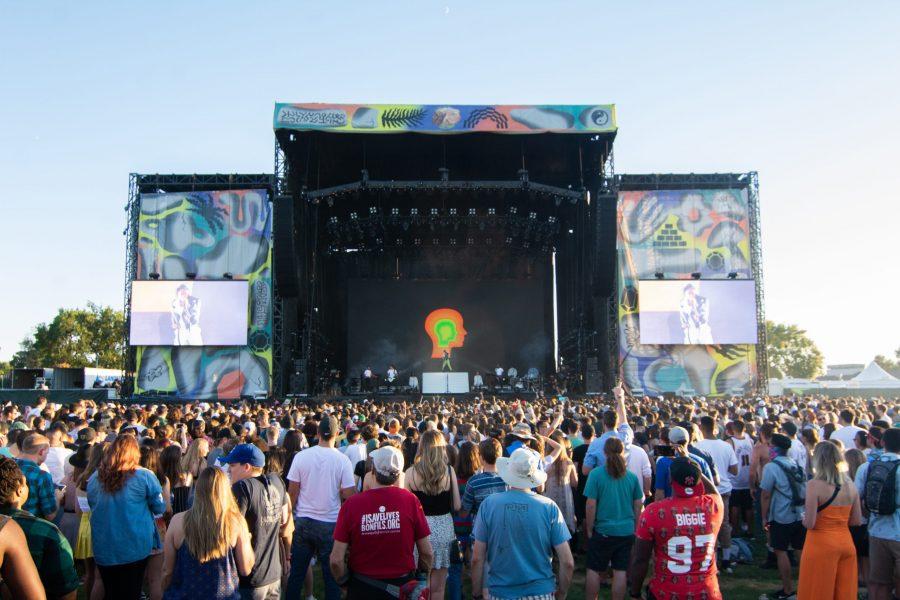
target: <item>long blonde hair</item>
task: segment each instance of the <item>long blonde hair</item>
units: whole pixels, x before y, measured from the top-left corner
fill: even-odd
[[[812,462],[814,478],[828,483],[835,486],[841,486],[847,478],[848,466],[841,451],[836,444],[830,441],[825,441],[817,444],[814,449],[812,457]]]
[[[203,461],[200,452],[201,445],[206,444],[208,448],[208,441],[203,438],[195,438],[190,444],[186,452],[182,457],[181,464],[181,469],[195,477],[198,476]]]
[[[244,522],[231,490],[227,476],[219,469],[208,467],[203,469],[196,483],[193,506],[184,514],[184,542],[192,556],[201,563],[220,558],[226,555],[233,537],[238,529]]]
[[[436,495],[444,491],[448,477],[448,458],[446,450],[446,441],[441,433],[435,430],[428,430],[421,435],[415,459],[414,468],[417,476],[416,481],[418,489],[429,495]]]

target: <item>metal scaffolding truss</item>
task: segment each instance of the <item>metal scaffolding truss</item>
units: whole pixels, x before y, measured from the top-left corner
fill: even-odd
[[[626,174],[616,175],[611,178],[610,184],[615,190],[628,191],[638,191],[663,189],[667,190],[690,189],[742,189],[750,187],[752,173],[732,173],[692,174]]]
[[[757,320],[757,368],[758,374],[757,389],[764,393],[768,392],[768,363],[763,269],[760,215],[758,172],[749,172],[748,203],[750,222],[750,235],[751,267],[755,281]]]
[[[284,379],[282,370],[284,357],[284,302],[278,288],[278,278],[273,276],[273,332],[272,391],[275,398],[284,398]],[[288,185],[287,162],[282,148],[276,138],[274,153],[274,197],[289,194]],[[273,264],[275,264],[275,253],[280,250],[273,243]]]

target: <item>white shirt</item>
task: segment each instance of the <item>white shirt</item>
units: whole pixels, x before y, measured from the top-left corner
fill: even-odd
[[[845,450],[856,448],[854,441],[857,432],[863,431],[864,433],[865,430],[854,425],[848,425],[835,430],[831,435],[829,439],[832,440],[838,440],[842,442]]]
[[[288,481],[300,484],[298,500],[294,511],[297,518],[304,517],[326,522],[336,523],[341,504],[340,489],[354,488],[353,466],[347,456],[333,448],[326,448],[318,445],[297,453],[294,458],[287,476]]]
[[[503,375],[504,371],[504,369],[500,367],[497,367],[494,371],[496,376],[500,377]]]
[[[358,462],[367,458],[366,443],[359,440],[357,443],[347,445],[342,451],[354,467]]]
[[[370,369],[366,369],[363,373],[363,376],[366,378],[371,378],[373,374],[371,370]]]
[[[392,381],[397,378],[398,373],[396,369],[388,369],[387,374],[388,381]]]
[[[644,489],[644,478],[651,478],[652,474],[652,467],[649,457],[642,447],[635,444],[630,444],[625,448],[626,458],[626,469],[637,476],[642,490]]]
[[[732,483],[728,471],[730,467],[738,467],[738,461],[737,456],[731,445],[724,441],[716,439],[704,439],[695,443],[696,447],[709,454],[712,458],[719,476],[718,490],[720,494],[726,494],[732,492]]]
[[[44,464],[51,475],[54,484],[58,484],[64,477],[68,458],[75,452],[64,447],[50,447],[46,458]]]
[[[803,469],[804,473],[809,474],[807,470],[807,453],[803,443],[796,439],[791,439],[791,446],[787,452],[788,458],[792,459]]]

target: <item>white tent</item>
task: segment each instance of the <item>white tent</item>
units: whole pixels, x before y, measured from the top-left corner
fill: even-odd
[[[893,376],[873,361],[866,366],[864,370],[850,380],[852,382],[856,382],[861,387],[900,387],[900,379]]]

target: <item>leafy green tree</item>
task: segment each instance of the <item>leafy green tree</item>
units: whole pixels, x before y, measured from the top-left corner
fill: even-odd
[[[772,378],[779,378],[790,377],[811,379],[822,373],[824,359],[821,352],[813,341],[808,337],[807,332],[795,325],[779,324],[767,320],[766,324],[767,342],[767,350],[769,366],[768,375]]]
[[[50,323],[41,323],[36,326],[32,335],[21,342],[19,351],[13,356],[12,365],[18,368],[57,367],[84,367],[88,366],[114,368],[119,367],[122,359],[123,347],[124,314],[111,308],[89,303],[85,309],[61,309]]]
[[[895,361],[883,355],[879,355],[875,356],[874,361],[885,370],[894,375],[897,375],[900,370],[900,346],[894,351]]]

